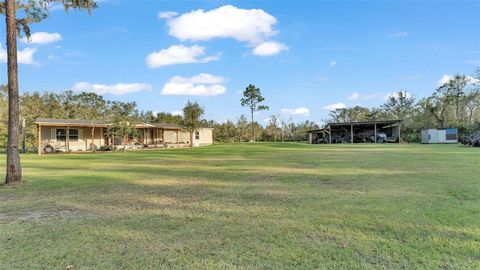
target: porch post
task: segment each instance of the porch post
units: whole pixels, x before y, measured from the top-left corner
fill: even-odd
[[[42,155],[42,151],[41,138],[41,125],[37,125],[37,138],[38,142],[37,143],[37,147],[38,155]]]
[[[179,132],[180,131],[176,130],[176,142],[178,145],[179,141]]]
[[[332,130],[331,132],[331,126],[329,126],[329,144],[332,144],[332,134],[331,136],[332,132],[331,134]]]
[[[143,129],[143,143],[146,144],[147,144],[146,133],[146,129]]]
[[[92,143],[92,151],[95,152],[96,152],[95,145],[95,140],[94,142],[95,138],[94,135],[95,131],[95,127],[92,127],[91,131]]]
[[[374,130],[375,128],[374,132],[374,136],[375,136],[374,142],[377,143],[377,125],[375,121],[374,126]]]
[[[351,142],[353,145],[353,139],[354,141],[353,134],[353,124],[351,124]]]
[[[162,129],[162,143],[165,143],[165,140],[164,135],[165,129]]]
[[[401,123],[399,123],[398,128],[398,143],[402,142],[401,141]]]
[[[70,141],[69,137],[70,133],[70,126],[67,126],[66,139],[66,151],[68,152],[70,151],[69,147]]]

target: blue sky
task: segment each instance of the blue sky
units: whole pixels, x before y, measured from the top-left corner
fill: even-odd
[[[328,108],[357,105],[374,106],[382,103],[388,94],[400,89],[406,90],[418,98],[431,94],[441,79],[458,73],[471,74],[480,66],[480,1],[194,1],[106,1],[100,2],[99,8],[91,14],[72,11],[68,14],[55,8],[47,20],[32,26],[32,33],[37,33],[29,43],[19,40],[20,62],[20,91],[61,91],[69,89],[95,91],[110,99],[125,101],[136,101],[142,110],[174,112],[180,110],[187,100],[197,101],[205,107],[206,118],[221,121],[237,118],[249,112],[240,106],[240,92],[251,82],[262,90],[271,111],[256,114],[259,123],[273,114],[295,121],[312,120],[320,122],[328,116]],[[6,82],[5,43],[0,42],[1,82]],[[0,34],[5,37],[5,26],[2,19]]]

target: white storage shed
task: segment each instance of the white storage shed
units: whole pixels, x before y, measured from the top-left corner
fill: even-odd
[[[445,129],[426,129],[422,130],[422,137],[421,139],[422,143],[427,144],[450,143],[457,143],[458,139],[458,130],[455,128],[449,128]]]

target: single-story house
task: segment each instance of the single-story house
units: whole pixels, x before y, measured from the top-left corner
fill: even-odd
[[[37,127],[38,153],[53,152],[60,151],[64,152],[77,151],[90,151],[108,146],[114,149],[123,145],[122,138],[108,134],[107,129],[111,124],[104,121],[42,118],[38,118],[34,121]],[[127,148],[134,148],[155,147],[162,148],[185,147],[190,145],[190,133],[178,125],[173,124],[151,123],[142,123],[136,125],[137,133],[137,137],[130,137],[126,145]],[[209,145],[213,143],[213,128],[200,128],[193,133],[193,147]]]

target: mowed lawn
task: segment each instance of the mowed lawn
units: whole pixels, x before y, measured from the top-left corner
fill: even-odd
[[[22,156],[25,184],[0,187],[0,269],[115,269],[204,268],[295,269],[306,268],[329,269],[480,269],[480,150],[453,145],[313,145],[289,143],[259,144],[216,145],[206,148],[115,153]],[[0,178],[4,178],[5,156],[0,157]]]

